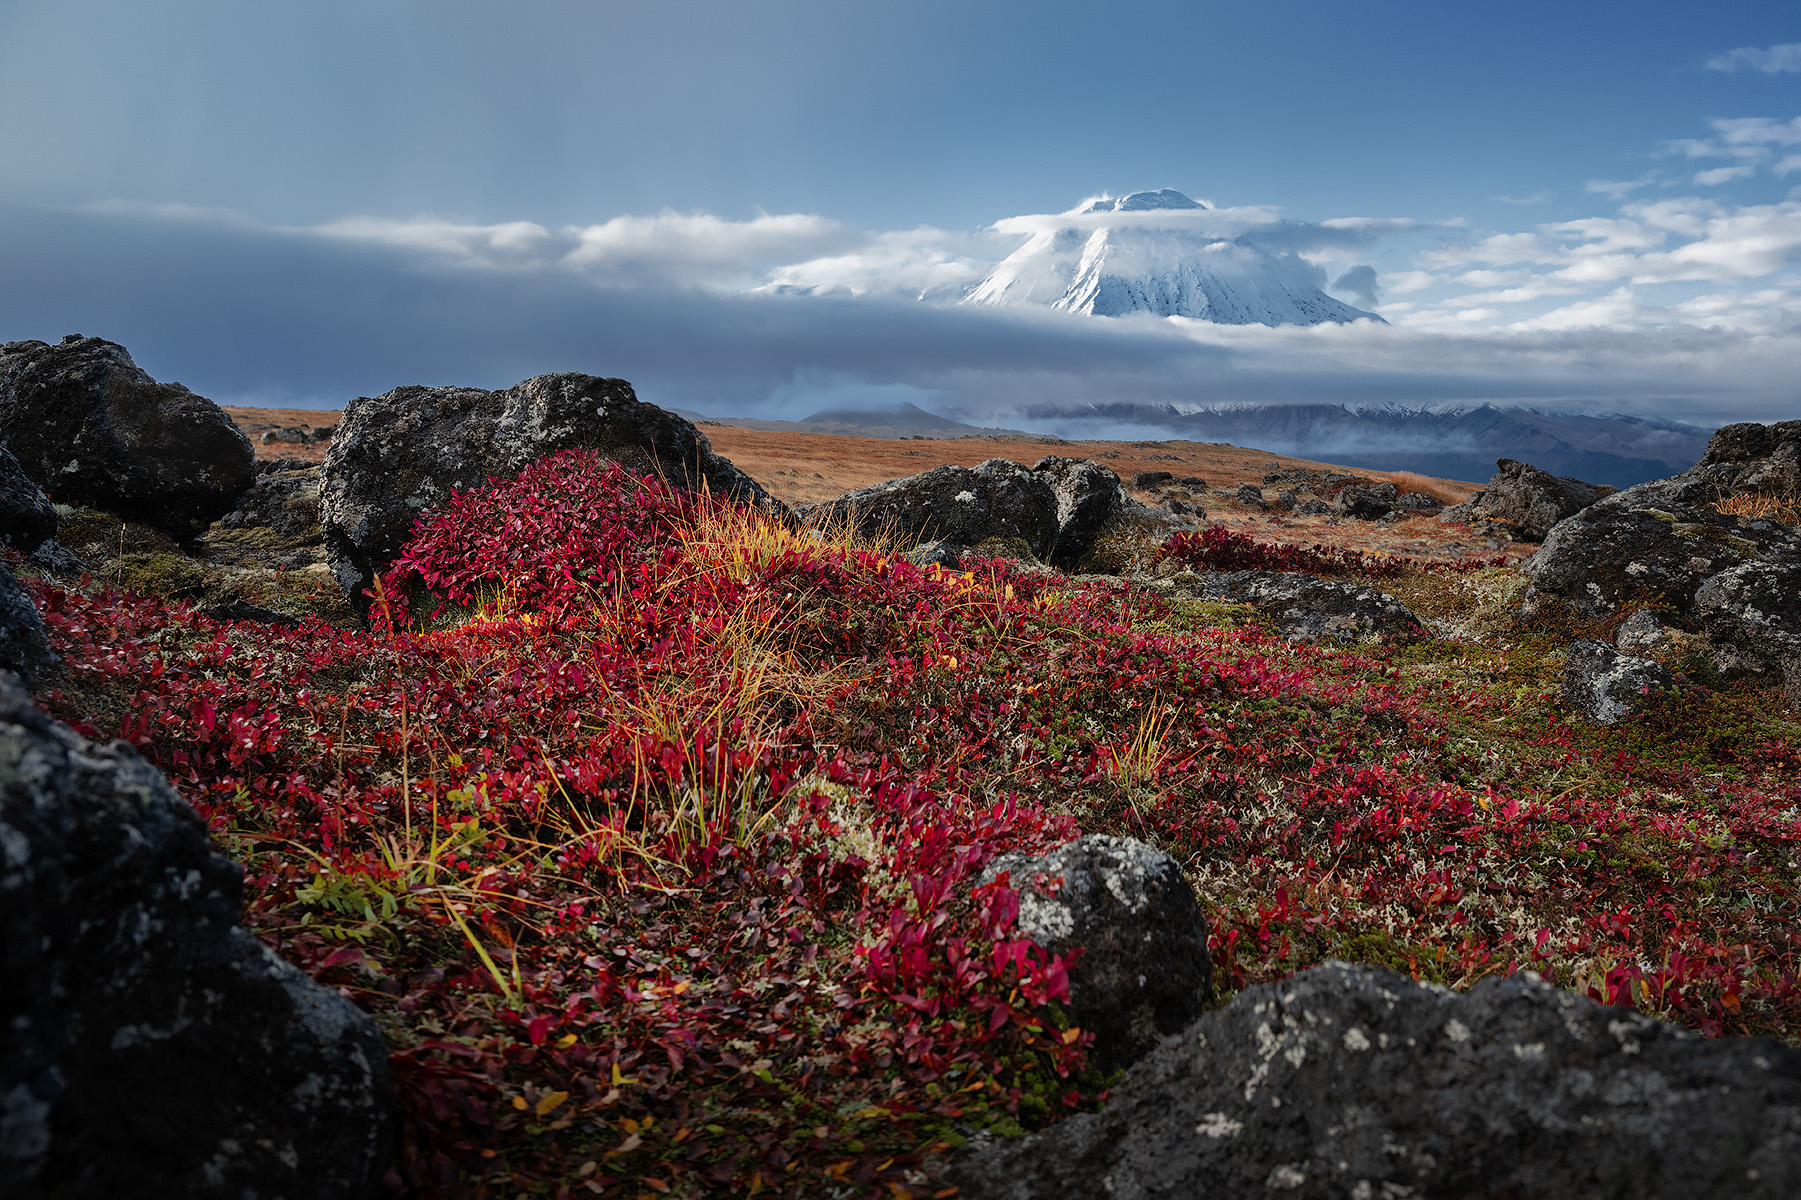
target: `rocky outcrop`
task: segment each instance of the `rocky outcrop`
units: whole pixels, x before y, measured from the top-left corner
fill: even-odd
[[[1151,1050],[1164,1037],[1179,1032],[1200,1015],[1212,995],[1207,919],[1177,861],[1166,853],[1130,839],[1091,834],[1038,857],[1016,852],[998,857],[983,871],[983,884],[1006,874],[1019,897],[1018,930],[1037,944],[1059,954],[1082,948],[1069,974],[1070,992],[1066,1010],[1074,1026],[1096,1033],[1090,1060],[1105,1070],[1126,1066]]]
[[[289,459],[258,462],[253,484],[232,511],[220,519],[219,526],[228,529],[265,529],[284,546],[315,544],[323,538],[320,517],[320,466]]]
[[[1087,556],[1102,533],[1121,517],[1127,499],[1119,477],[1112,469],[1091,460],[1063,457],[1047,456],[1038,460],[1030,470],[1049,485],[1057,505],[1057,533],[1047,561],[1060,570],[1076,569]]]
[[[1455,524],[1481,520],[1501,522],[1516,540],[1542,542],[1555,525],[1615,491],[1613,487],[1589,484],[1575,478],[1554,476],[1536,467],[1507,458],[1497,459],[1498,470],[1484,490],[1476,492],[1468,501],[1445,510],[1439,519]]]
[[[948,465],[844,494],[837,499],[805,510],[808,519],[822,519],[828,524],[846,523],[865,536],[897,538],[904,546],[937,540],[968,548],[993,538],[1021,538],[1036,558],[1045,560],[1059,541],[1059,497],[1049,481],[1041,474],[1004,459],[990,459],[973,468]]]
[[[17,460],[4,446],[0,446],[0,546],[8,546],[24,554],[30,554],[46,541],[55,538],[59,528],[59,518],[53,505],[42,489],[25,474]]]
[[[1554,1200],[1773,1200],[1801,1195],[1801,1052],[1761,1038],[1702,1039],[1624,1008],[1609,1008],[1524,975],[1484,979],[1464,996],[1375,968],[1329,963],[1272,986],[1252,987],[1157,1049],[1128,1073],[1099,1113],[1077,1115],[1030,1137],[985,1146],[952,1168],[965,1200],[1060,1200],[1065,1197],[1295,1197],[1305,1200],[1435,1197]]]
[[[24,472],[56,502],[95,508],[147,525],[184,541],[195,537],[231,508],[251,483],[254,457],[250,443],[218,406],[177,383],[160,384],[135,365],[124,347],[98,338],[69,335],[56,347],[37,340],[0,345],[0,441],[15,456]]]
[[[659,475],[678,488],[701,489],[786,512],[758,484],[714,452],[708,439],[689,421],[638,399],[626,381],[578,374],[536,376],[502,391],[452,387],[407,386],[351,401],[331,441],[320,476],[320,517],[328,557],[336,581],[359,616],[367,612],[366,590],[407,541],[416,518],[443,504],[453,491],[480,487],[491,478],[512,476],[539,457],[569,448],[592,449],[632,470]]]
[[[1376,483],[1358,483],[1346,485],[1338,491],[1331,501],[1332,510],[1341,515],[1358,519],[1374,521],[1386,516],[1395,509],[1399,496],[1396,485],[1387,481]]]
[[[1262,571],[1184,573],[1171,577],[1174,588],[1205,599],[1249,605],[1271,619],[1284,637],[1299,642],[1333,639],[1357,642],[1423,637],[1425,630],[1417,618],[1395,598],[1365,584],[1330,580],[1297,573]]]
[[[1587,619],[1604,618],[1633,603],[1656,599],[1673,620],[1702,628],[1715,646],[1718,669],[1728,677],[1785,675],[1801,644],[1795,587],[1801,580],[1801,537],[1794,527],[1770,519],[1721,514],[1718,505],[1746,492],[1781,497],[1797,494],[1797,461],[1801,459],[1801,421],[1773,425],[1734,425],[1717,431],[1701,464],[1681,475],[1637,485],[1599,500],[1553,527],[1539,551],[1521,565],[1532,580],[1521,609],[1528,618],[1558,604]]]
[[[44,716],[11,676],[0,674],[0,842],[6,852],[0,880],[0,1034],[0,1194],[15,1198],[317,1198],[373,1196],[392,1155],[396,1130],[386,1048],[373,1022],[350,1002],[312,982],[240,927],[241,872],[211,848],[204,823],[125,743],[93,744]]]
[[[0,671],[11,671],[20,676],[28,688],[37,689],[60,663],[51,649],[44,624],[33,600],[4,561],[0,561]]]
[[[1616,724],[1643,710],[1655,695],[1677,687],[1677,680],[1669,670],[1652,660],[1621,653],[1615,647],[1590,639],[1577,639],[1569,644],[1562,680],[1562,690],[1567,703],[1590,722],[1599,725]]]

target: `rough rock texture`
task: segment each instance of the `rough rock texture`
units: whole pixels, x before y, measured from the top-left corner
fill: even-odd
[[[1154,470],[1136,472],[1133,477],[1131,486],[1135,489],[1142,490],[1158,487],[1174,481],[1176,477],[1170,471]]]
[[[1018,929],[1037,944],[1060,954],[1080,946],[1083,951],[1070,973],[1070,998],[1066,1009],[1074,1025],[1097,1034],[1090,1060],[1106,1071],[1126,1066],[1154,1048],[1163,1037],[1179,1032],[1200,1015],[1212,995],[1207,918],[1174,857],[1131,839],[1092,834],[1038,857],[1016,852],[998,857],[983,871],[984,884],[1007,872],[1020,901]]]
[[[952,569],[957,568],[967,548],[958,546],[942,541],[930,541],[919,545],[903,555],[907,560],[919,566],[936,565]]]
[[[1330,962],[1272,986],[1253,987],[1160,1047],[1128,1073],[1101,1113],[1077,1115],[1034,1136],[992,1145],[968,1155],[952,1171],[964,1200],[1061,1200],[1066,1197],[1351,1200],[1418,1197],[1555,1200],[1775,1200],[1801,1195],[1801,1053],[1762,1038],[1702,1039],[1626,1009],[1606,1007],[1522,975],[1483,979],[1466,996],[1415,983],[1386,970]]]
[[[1065,570],[1075,567],[1087,556],[1100,535],[1125,512],[1126,496],[1119,477],[1112,469],[1090,460],[1046,455],[1033,465],[1032,472],[1049,485],[1057,503],[1057,533],[1047,561],[1053,566]]]
[[[1266,507],[1265,501],[1261,488],[1251,483],[1240,483],[1235,490],[1234,498],[1238,503],[1255,508],[1262,509]]]
[[[255,454],[249,442],[217,405],[176,383],[159,384],[134,364],[124,347],[98,338],[70,335],[55,347],[39,341],[10,342],[0,347],[0,438],[25,471],[54,501],[99,509],[148,525],[179,539],[191,539],[232,508],[251,482]]]
[[[1732,567],[1709,578],[1695,593],[1695,614],[1714,651],[1716,668],[1727,678],[1756,677],[1780,679],[1793,664],[1801,664],[1801,563],[1760,563]]]
[[[531,378],[502,391],[452,387],[403,386],[373,398],[352,399],[324,458],[320,487],[320,515],[329,561],[338,584],[359,616],[368,609],[364,591],[407,541],[416,517],[442,504],[453,491],[479,487],[492,477],[508,478],[543,455],[571,448],[593,449],[632,470],[659,474],[676,487],[708,489],[785,512],[758,484],[714,452],[708,439],[689,421],[637,399],[626,381],[578,374],[553,374]]]
[[[1391,481],[1371,484],[1351,484],[1343,487],[1331,501],[1332,510],[1344,516],[1373,521],[1385,516],[1394,509],[1399,499],[1398,489]]]
[[[822,516],[829,522],[845,521],[869,536],[897,536],[904,543],[937,540],[970,547],[992,538],[1022,538],[1035,557],[1045,560],[1059,540],[1059,497],[1049,481],[1037,473],[1005,459],[990,459],[973,468],[950,465],[937,467],[917,475],[856,490],[806,510],[807,516]]]
[[[0,844],[6,853],[0,888],[0,1116],[0,1193],[10,1198],[245,1198],[298,1200],[374,1196],[392,1153],[396,1129],[385,1045],[371,1020],[338,994],[313,983],[240,927],[240,870],[212,849],[204,824],[149,765],[123,743],[93,744],[44,716],[11,676],[0,675]]]
[[[4,561],[0,561],[0,670],[16,672],[28,687],[36,689],[60,663],[50,647],[44,625],[34,602]]]
[[[1522,606],[1529,617],[1551,603],[1563,603],[1585,618],[1606,617],[1640,596],[1660,595],[1675,615],[1689,615],[1702,583],[1725,570],[1753,563],[1801,564],[1801,538],[1793,528],[1769,520],[1721,515],[1710,505],[1742,492],[1760,491],[1780,495],[1795,482],[1797,456],[1801,454],[1801,421],[1776,425],[1733,425],[1716,432],[1701,463],[1681,475],[1640,484],[1600,499],[1552,528],[1539,551],[1521,565],[1533,579]]]
[[[55,539],[48,539],[40,544],[28,557],[27,561],[36,569],[47,574],[60,577],[78,577],[89,571],[87,564]]]
[[[55,537],[59,527],[59,518],[51,502],[39,486],[26,475],[13,455],[0,444],[0,546],[8,546],[28,555],[45,541]]]
[[[1442,502],[1427,493],[1417,492],[1400,493],[1395,503],[1396,509],[1424,513],[1440,513],[1445,507]]]
[[[1640,609],[1624,620],[1616,631],[1614,642],[1616,648],[1627,653],[1654,648],[1670,640],[1668,627],[1649,609]]]
[[[219,524],[226,529],[266,528],[285,544],[317,543],[322,537],[320,517],[320,466],[292,460],[278,460],[274,462],[258,462],[254,483],[231,512],[220,519]]]
[[[1442,521],[1467,523],[1481,518],[1501,522],[1516,540],[1542,542],[1556,524],[1617,490],[1607,486],[1592,485],[1570,477],[1556,477],[1536,467],[1506,458],[1497,459],[1498,470],[1486,487],[1461,504],[1447,509],[1440,515]]]
[[[1280,632],[1291,641],[1314,641],[1325,638],[1362,642],[1390,638],[1416,638],[1424,635],[1423,626],[1405,606],[1388,594],[1363,584],[1326,580],[1311,575],[1264,571],[1184,574],[1173,577],[1178,588],[1207,599],[1246,604],[1273,618]]]
[[[1569,644],[1562,682],[1564,697],[1570,706],[1596,725],[1613,725],[1642,710],[1655,693],[1677,687],[1677,680],[1670,671],[1652,660],[1623,654],[1603,642],[1587,639],[1577,639]]]

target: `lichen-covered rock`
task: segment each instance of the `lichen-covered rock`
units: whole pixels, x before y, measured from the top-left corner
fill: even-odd
[[[985,884],[1006,873],[1019,897],[1018,930],[1039,945],[1060,954],[1078,947],[1083,951],[1070,971],[1070,996],[1066,1009],[1074,1025],[1096,1034],[1090,1060],[1106,1071],[1128,1065],[1199,1016],[1212,995],[1207,919],[1177,861],[1166,853],[1131,839],[1091,834],[1039,857],[1017,852],[996,858],[980,878]]]
[[[1539,551],[1521,565],[1532,581],[1523,601],[1523,613],[1529,617],[1554,604],[1564,604],[1582,618],[1603,618],[1636,601],[1658,596],[1675,617],[1692,614],[1696,593],[1705,581],[1723,571],[1753,563],[1801,564],[1801,538],[1792,527],[1765,519],[1723,515],[1712,506],[1739,493],[1761,491],[1780,495],[1790,484],[1801,449],[1801,421],[1774,425],[1733,425],[1715,432],[1703,461],[1686,473],[1637,485],[1604,497],[1554,526]]]
[[[1104,531],[1119,519],[1125,510],[1126,496],[1119,477],[1112,469],[1091,460],[1046,455],[1033,464],[1032,472],[1050,486],[1057,505],[1057,533],[1047,561],[1062,571],[1075,568],[1087,557]]]
[[[36,689],[61,662],[51,649],[43,622],[34,602],[4,561],[0,561],[0,670],[13,671],[22,678],[27,687]]]
[[[252,481],[254,453],[248,440],[217,405],[176,383],[159,384],[135,364],[124,347],[98,338],[69,335],[56,347],[37,340],[0,345],[0,441],[15,456],[24,472],[55,502],[97,508],[157,529],[179,539],[192,539],[233,506]]]
[[[1331,509],[1343,516],[1373,521],[1388,515],[1395,507],[1399,499],[1398,488],[1391,482],[1349,484],[1342,488],[1331,501]]]
[[[1665,644],[1670,640],[1669,628],[1650,609],[1639,609],[1621,623],[1615,634],[1614,646],[1622,652],[1629,653],[1652,649]]]
[[[1137,490],[1145,490],[1155,488],[1171,482],[1176,478],[1172,472],[1159,470],[1137,471],[1133,476],[1131,486]]]
[[[1600,725],[1616,724],[1641,711],[1656,694],[1677,687],[1677,679],[1668,669],[1649,659],[1624,654],[1603,642],[1578,638],[1569,645],[1562,680],[1563,695],[1570,706],[1591,722]]]
[[[1315,641],[1327,638],[1357,642],[1423,637],[1425,629],[1415,616],[1395,598],[1366,584],[1329,580],[1298,573],[1260,571],[1182,573],[1174,578],[1179,589],[1206,599],[1249,605],[1273,620],[1279,632],[1292,641]]]
[[[1696,591],[1694,612],[1714,651],[1716,669],[1727,679],[1753,677],[1780,681],[1791,664],[1801,663],[1801,563],[1758,562],[1733,567],[1712,576]]]
[[[44,542],[55,537],[59,527],[59,518],[53,505],[42,489],[25,474],[17,460],[4,446],[0,444],[0,546],[7,546],[28,555]]]
[[[1445,510],[1440,519],[1446,522],[1497,521],[1503,524],[1516,540],[1542,542],[1555,525],[1615,491],[1612,487],[1589,484],[1571,477],[1556,477],[1536,467],[1502,457],[1496,461],[1498,469],[1484,490],[1478,492],[1464,503]]]
[[[1254,484],[1246,482],[1238,485],[1234,493],[1234,498],[1238,504],[1259,509],[1265,509],[1266,503],[1261,488]]]
[[[220,519],[219,526],[228,529],[267,528],[284,546],[319,544],[324,539],[320,518],[320,466],[288,459],[272,462],[258,462],[254,483],[231,512]]]
[[[1423,513],[1441,513],[1445,508],[1443,503],[1427,493],[1419,492],[1404,492],[1397,497],[1395,508],[1401,511]]]
[[[936,540],[971,547],[993,538],[1021,538],[1036,558],[1045,559],[1058,541],[1060,502],[1051,484],[1037,473],[1005,459],[989,459],[973,469],[949,464],[916,475],[856,490],[804,511],[809,518],[822,518],[829,524],[846,523],[866,536],[898,538],[904,545]]]
[[[566,373],[537,376],[501,391],[454,387],[403,386],[378,396],[352,399],[325,456],[320,479],[320,518],[327,554],[336,581],[357,614],[367,614],[366,591],[409,539],[416,518],[442,505],[453,492],[480,487],[491,478],[508,478],[544,455],[571,448],[591,449],[631,470],[659,475],[674,486],[734,497],[779,513],[787,511],[751,479],[714,451],[709,440],[689,421],[638,399],[625,380]]]
[[[1299,1200],[1453,1197],[1464,1200],[1777,1200],[1801,1195],[1801,1052],[1762,1038],[1703,1039],[1624,1008],[1609,1008],[1524,975],[1483,979],[1465,996],[1374,968],[1328,963],[1276,984],[1248,989],[1151,1053],[1124,1077],[1101,1112],[1074,1116],[1031,1137],[989,1144],[954,1164],[951,1177],[966,1200],[1017,1200],[1294,1197]]]
[[[240,927],[241,872],[211,848],[204,823],[150,766],[122,742],[94,744],[46,718],[12,677],[0,673],[0,912],[0,1193],[14,1200],[241,1200],[246,1197],[319,1200],[373,1196],[392,1155],[396,1126],[386,1048],[371,1019],[342,997],[315,984]]]

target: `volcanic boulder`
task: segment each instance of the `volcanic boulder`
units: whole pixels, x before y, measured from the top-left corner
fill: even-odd
[[[1616,724],[1643,710],[1653,696],[1676,687],[1678,681],[1669,670],[1652,660],[1625,654],[1603,642],[1587,639],[1577,639],[1569,644],[1562,681],[1563,694],[1570,706],[1596,725]]]
[[[1396,485],[1387,481],[1376,483],[1354,483],[1343,487],[1331,501],[1331,509],[1340,515],[1373,521],[1388,515],[1396,506],[1400,497]]]
[[[1612,487],[1592,485],[1571,477],[1558,477],[1525,463],[1501,457],[1497,462],[1498,469],[1484,490],[1477,492],[1466,502],[1445,510],[1439,519],[1446,522],[1468,522],[1479,518],[1502,522],[1517,540],[1542,542],[1555,525],[1615,491]]]
[[[0,559],[0,670],[16,672],[28,687],[36,688],[60,661],[50,648],[45,627],[34,602],[5,562]]]
[[[1801,1052],[1762,1038],[1703,1039],[1625,1008],[1607,1007],[1524,975],[1485,978],[1464,996],[1383,970],[1333,962],[1239,994],[1227,1007],[1204,1016],[1132,1068],[1099,1113],[1076,1115],[1033,1136],[986,1145],[952,1168],[967,1200],[1051,1200],[1064,1197],[1265,1197],[1369,1200],[1402,1196],[1553,1200],[1776,1200],[1801,1195]]]
[[[1248,570],[1233,572],[1182,573],[1171,578],[1176,587],[1200,598],[1249,605],[1273,619],[1279,632],[1291,641],[1308,642],[1327,638],[1357,642],[1424,637],[1424,627],[1406,607],[1389,594],[1364,584],[1330,580],[1299,573]]]
[[[1005,872],[1019,897],[1018,930],[1044,948],[1063,955],[1080,946],[1082,952],[1069,972],[1070,994],[1066,1009],[1074,1025],[1097,1034],[1090,1057],[1105,1071],[1128,1065],[1199,1016],[1212,995],[1207,919],[1177,861],[1164,852],[1131,839],[1090,834],[1037,858],[1020,852],[1000,856],[987,866],[980,881],[988,884]]]
[[[1710,577],[1695,593],[1695,614],[1714,651],[1716,668],[1727,678],[1756,677],[1789,678],[1801,667],[1801,563],[1758,562],[1730,568]]]
[[[46,541],[55,538],[60,522],[54,506],[39,486],[24,473],[17,460],[4,446],[0,446],[0,545],[8,545],[22,553],[29,554]]]
[[[973,469],[949,464],[919,474],[856,490],[805,511],[808,518],[821,517],[829,524],[845,522],[866,536],[897,538],[908,545],[937,540],[969,548],[994,538],[1021,539],[1037,559],[1044,560],[1059,543],[1059,496],[1046,477],[1006,459],[987,459]]]
[[[491,478],[509,478],[540,457],[570,448],[592,449],[634,471],[662,476],[669,484],[753,502],[775,513],[787,511],[753,480],[714,452],[708,439],[687,420],[638,399],[624,380],[565,373],[533,377],[502,391],[454,387],[401,386],[378,397],[352,399],[333,437],[320,474],[320,514],[327,554],[336,580],[358,615],[367,614],[366,591],[410,537],[416,519],[443,504],[454,491],[480,487]]]
[[[1077,567],[1101,535],[1125,510],[1126,496],[1119,477],[1112,469],[1091,460],[1046,455],[1033,465],[1032,472],[1050,485],[1057,504],[1057,533],[1048,561],[1052,566],[1065,570]]]
[[[126,743],[94,744],[47,718],[11,676],[0,673],[0,838],[6,865],[0,883],[0,1013],[0,1194],[15,1198],[328,1198],[373,1196],[393,1153],[396,1126],[386,1047],[372,1020],[336,992],[320,987],[240,927],[241,871],[211,848],[205,824]]]
[[[159,384],[134,363],[124,347],[98,338],[69,335],[56,347],[37,340],[0,345],[0,440],[18,461],[24,473],[57,502],[97,508],[158,529],[180,540],[192,539],[229,510],[251,483],[254,457],[250,443],[218,406],[177,383]]]

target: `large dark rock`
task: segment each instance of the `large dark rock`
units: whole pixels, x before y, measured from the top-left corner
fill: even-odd
[[[1614,725],[1643,710],[1654,696],[1677,687],[1677,680],[1669,670],[1652,660],[1621,653],[1615,647],[1590,639],[1576,639],[1569,644],[1562,680],[1563,695],[1570,706],[1595,725]]]
[[[1801,540],[1794,528],[1770,520],[1722,515],[1713,505],[1747,491],[1782,496],[1796,486],[1797,457],[1801,455],[1801,421],[1772,425],[1733,425],[1716,432],[1702,461],[1683,474],[1637,485],[1600,499],[1553,527],[1540,550],[1521,565],[1532,580],[1522,606],[1527,617],[1562,603],[1583,618],[1603,618],[1636,601],[1660,597],[1666,610],[1677,616],[1691,615],[1700,586],[1720,572],[1753,563],[1801,564]]]
[[[373,1196],[392,1155],[396,1128],[386,1049],[373,1021],[345,999],[315,984],[240,927],[241,872],[211,848],[205,825],[154,769],[123,743],[93,744],[44,716],[11,676],[0,674],[0,912],[0,1193],[14,1200],[152,1200],[255,1197],[312,1200]]]
[[[1316,641],[1328,638],[1355,642],[1419,638],[1426,632],[1416,617],[1393,596],[1365,584],[1321,579],[1307,574],[1265,571],[1239,571],[1175,575],[1173,582],[1177,589],[1205,599],[1249,605],[1272,619],[1280,633],[1291,641]]]
[[[0,546],[9,546],[23,554],[29,554],[46,541],[55,538],[59,528],[59,519],[53,504],[38,485],[25,474],[17,460],[4,446],[0,444]]]
[[[136,365],[123,347],[98,338],[69,335],[56,347],[37,340],[0,345],[0,438],[28,476],[56,502],[97,508],[157,529],[179,539],[191,539],[232,508],[252,480],[254,453],[249,442],[217,405],[176,383],[159,384]]]
[[[1046,455],[1033,465],[1032,472],[1050,486],[1057,505],[1057,534],[1048,559],[1052,566],[1065,570],[1076,568],[1088,555],[1103,532],[1120,518],[1125,509],[1127,498],[1118,476],[1112,469],[1091,460]]]
[[[258,464],[254,483],[234,509],[219,520],[219,526],[228,529],[266,529],[281,544],[289,546],[317,543],[323,539],[320,518],[320,466],[290,459]]]
[[[1445,510],[1439,519],[1446,522],[1467,522],[1482,519],[1501,522],[1516,540],[1542,542],[1555,525],[1615,491],[1612,487],[1589,484],[1571,477],[1558,477],[1525,463],[1501,457],[1497,462],[1498,470],[1485,489],[1476,493],[1466,502]]]
[[[566,373],[533,377],[502,391],[452,387],[401,386],[378,397],[352,399],[334,435],[320,474],[320,515],[327,554],[336,580],[358,615],[367,613],[366,591],[409,539],[416,519],[443,504],[453,491],[479,487],[492,478],[508,478],[542,456],[570,448],[592,449],[630,469],[658,475],[677,487],[709,491],[786,512],[755,482],[713,451],[709,440],[687,420],[638,399],[624,380]]]
[[[866,536],[898,538],[906,546],[936,540],[970,548],[993,538],[1021,538],[1036,558],[1045,559],[1059,540],[1059,497],[1049,481],[1033,471],[1005,459],[990,459],[973,468],[950,465],[937,467],[920,474],[856,490],[805,511],[808,518],[822,518],[828,523],[845,522]]]
[[[1344,516],[1373,521],[1386,516],[1395,508],[1400,496],[1395,484],[1385,481],[1378,483],[1353,483],[1342,488],[1331,501],[1332,510]]]
[[[51,649],[43,622],[34,602],[4,561],[0,561],[0,670],[16,672],[31,689],[39,686],[60,661]]]
[[[1503,1200],[1777,1200],[1801,1195],[1801,1052],[1761,1038],[1704,1039],[1622,1008],[1609,1008],[1524,976],[1485,979],[1463,996],[1378,969],[1330,962],[1272,986],[1252,987],[1157,1049],[1128,1073],[1100,1113],[1078,1115],[1033,1136],[983,1147],[952,1168],[966,1200],[1016,1200],[1297,1197],[1301,1200],[1374,1200],[1407,1196]]]
[[[1730,568],[1712,576],[1695,593],[1695,615],[1713,648],[1716,668],[1726,679],[1750,677],[1778,681],[1792,676],[1801,665],[1801,563],[1756,562]]]
[[[1063,955],[1078,947],[1083,950],[1069,974],[1070,996],[1066,1008],[1074,1026],[1096,1033],[1090,1059],[1104,1070],[1123,1067],[1143,1056],[1164,1037],[1181,1031],[1202,1012],[1212,995],[1207,919],[1177,861],[1164,852],[1130,839],[1091,834],[1039,857],[1016,852],[999,857],[986,868],[981,882],[990,882],[1005,873],[1019,897],[1018,930],[1044,948]]]

